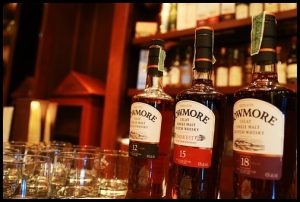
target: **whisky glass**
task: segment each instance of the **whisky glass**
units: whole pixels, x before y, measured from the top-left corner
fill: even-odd
[[[14,153],[4,153],[3,151],[4,156],[3,154],[3,199],[7,199],[12,198],[13,194],[14,195],[20,179],[21,179],[21,161],[16,160],[15,157]]]
[[[53,187],[58,185],[57,191],[56,198],[72,199],[77,198],[95,198],[97,194],[97,190],[96,186],[97,180],[97,174],[95,164],[98,158],[96,154],[83,152],[63,152],[57,156],[57,160],[54,166],[56,170],[53,172],[53,176],[51,182]]]
[[[49,198],[50,190],[50,158],[45,156],[35,155],[13,154],[9,154],[7,155],[10,160],[14,159],[13,163],[14,162],[17,166],[20,177],[21,176],[16,189],[15,193],[11,198],[22,199],[44,199]]]
[[[101,150],[99,154],[99,160],[97,163],[97,167],[99,174],[99,178],[97,183],[98,191],[98,196],[101,198],[116,198],[118,199],[125,198],[127,192],[128,178],[128,171],[129,161],[128,152],[117,150]]]

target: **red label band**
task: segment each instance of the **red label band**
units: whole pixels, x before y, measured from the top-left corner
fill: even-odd
[[[260,179],[271,180],[280,180],[281,178],[282,166],[282,157],[278,156],[263,155],[259,155],[248,153],[243,153],[235,151],[234,150],[233,155],[235,172],[239,174],[254,178]]]
[[[213,149],[207,148],[208,149],[192,147],[178,145],[174,144],[174,155],[173,159],[174,163],[184,166],[200,168],[208,168],[211,166],[212,150]]]

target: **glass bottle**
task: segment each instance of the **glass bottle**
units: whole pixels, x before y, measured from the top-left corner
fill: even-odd
[[[219,87],[223,87],[228,86],[228,69],[229,69],[226,57],[226,48],[224,47],[222,47],[220,51],[220,55],[221,54],[219,62],[217,62],[218,65],[216,69],[216,86]]]
[[[241,86],[242,84],[242,67],[240,61],[240,53],[238,48],[235,48],[233,51],[233,57],[232,64],[229,68],[229,81],[228,79],[229,86]]]
[[[292,84],[297,84],[297,37],[295,36],[293,36],[291,40],[291,46],[288,54],[287,61],[287,83]]]
[[[175,101],[176,105],[175,110],[174,141],[173,153],[172,184],[172,191],[171,195],[173,199],[208,199],[217,198],[218,194],[222,153],[224,145],[224,115],[226,103],[226,97],[222,94],[218,92],[213,88],[211,79],[213,43],[213,31],[212,27],[204,26],[196,29],[195,33],[196,37],[195,44],[193,75],[192,87],[185,90],[177,94]]]
[[[169,81],[170,85],[175,86],[180,86],[181,82],[181,76],[180,63],[180,59],[179,50],[177,47],[176,52],[175,59],[172,64],[170,68],[169,75]]]
[[[291,187],[293,179],[296,157],[296,138],[297,132],[296,125],[297,119],[296,112],[297,98],[294,92],[278,84],[276,68],[277,63],[276,52],[276,20],[274,14],[265,14],[265,18],[264,22],[261,14],[255,17],[253,21],[251,42],[253,62],[253,71],[251,84],[245,88],[240,90],[234,94],[233,120],[233,152],[234,174],[234,198],[243,199],[286,199],[291,198]],[[262,39],[261,46],[255,46],[257,39]],[[262,22],[264,25],[264,30],[258,30]],[[254,49],[260,51],[255,55]],[[255,35],[262,32],[263,36]]]
[[[281,84],[285,84],[287,83],[286,78],[286,71],[287,67],[286,63],[282,60],[282,48],[281,46],[277,46],[276,49],[278,63],[277,61],[277,66],[278,82]]]
[[[126,198],[166,198],[166,193],[169,169],[171,143],[173,120],[173,98],[163,91],[162,79],[164,66],[165,52],[163,49],[164,41],[156,39],[151,41],[149,48],[149,57],[148,61],[146,86],[143,92],[137,95],[132,98],[131,110],[129,142],[129,153],[130,159],[128,183],[128,189]]]
[[[191,60],[191,56],[192,52],[190,45],[186,50],[185,54],[185,58],[181,65],[181,75],[180,73],[181,79],[181,84],[185,86],[189,86],[191,85],[192,77],[192,64],[190,60]]]

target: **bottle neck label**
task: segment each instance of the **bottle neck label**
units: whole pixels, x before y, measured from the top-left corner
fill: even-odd
[[[160,112],[155,108],[151,105],[140,102],[136,102],[131,105],[130,131],[129,138],[130,139],[129,150],[129,155],[135,157],[139,157],[152,159],[157,158],[158,152],[158,146],[160,139],[162,116]]]
[[[262,13],[262,14],[255,16],[252,17],[252,21],[251,38],[251,56],[258,54],[260,49],[263,37],[265,20],[265,12]]]
[[[234,163],[235,172],[239,174],[254,178],[272,180],[279,180],[281,177],[282,163],[284,136],[284,115],[278,108],[267,102],[258,99],[246,98],[238,101],[234,104],[233,111],[233,141]]]
[[[211,162],[213,143],[214,136],[215,116],[213,112],[209,108],[202,104],[194,101],[188,100],[182,100],[177,103],[175,108],[174,145],[174,162],[177,164],[186,166],[191,167],[204,168],[208,168],[211,166]]]

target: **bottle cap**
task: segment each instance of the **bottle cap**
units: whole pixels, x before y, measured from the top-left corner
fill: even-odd
[[[202,26],[197,28],[196,29],[196,47],[203,47],[211,48],[213,46],[212,42],[213,28],[209,26]]]
[[[150,42],[149,47],[153,45],[157,45],[163,47],[164,47],[165,41],[161,39],[152,39]]]

